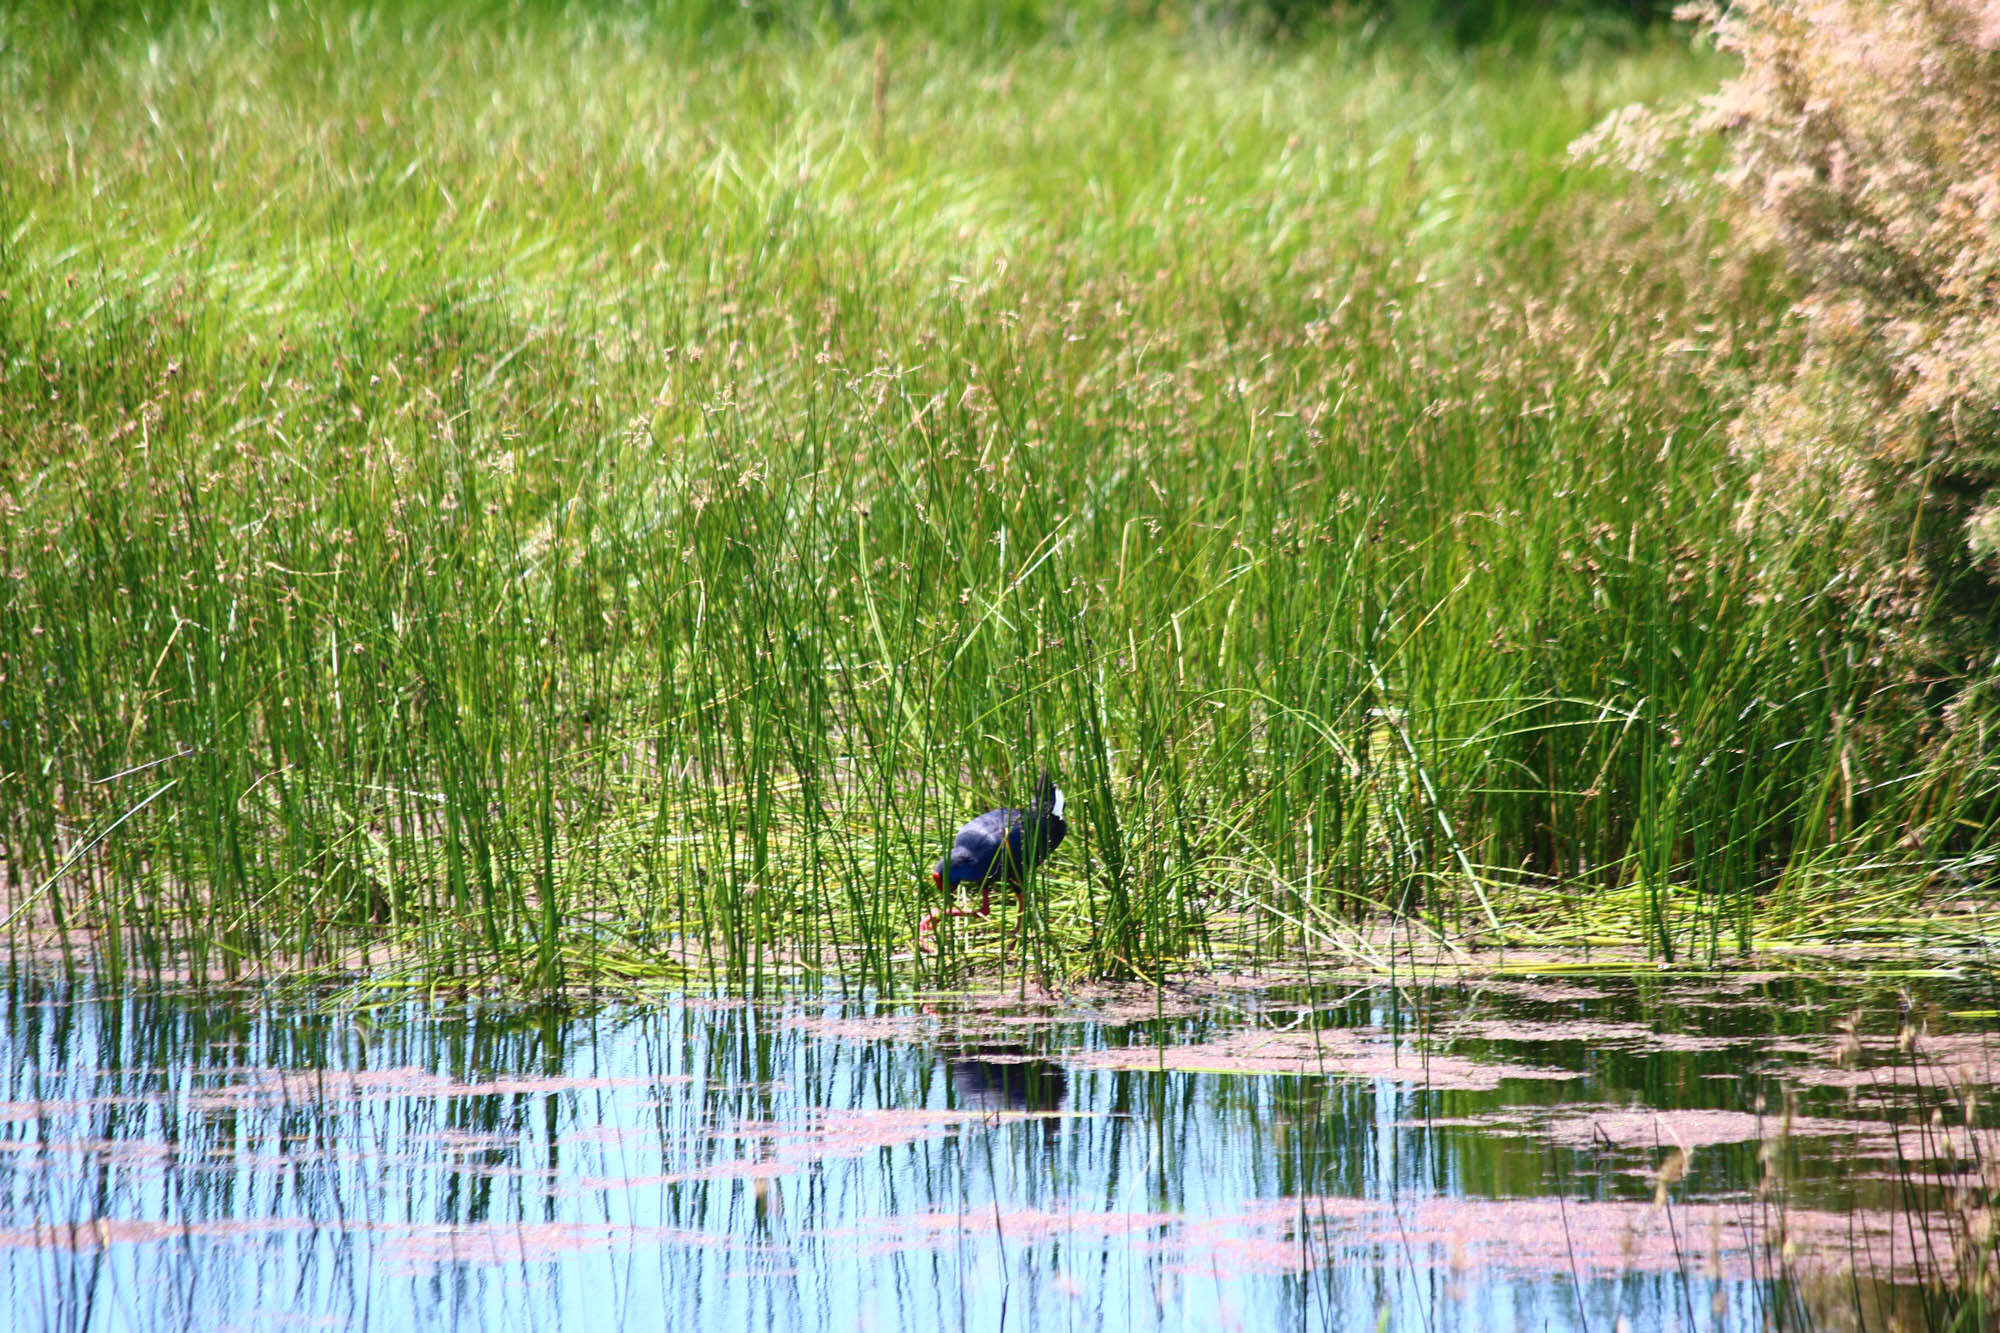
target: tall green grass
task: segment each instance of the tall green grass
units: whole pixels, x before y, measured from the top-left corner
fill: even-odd
[[[360,965],[433,982],[531,988],[691,974],[753,983],[799,968],[889,990],[956,979],[999,933],[958,930],[936,962],[909,953],[932,863],[961,819],[1058,773],[1074,833],[1031,896],[1027,958],[1046,973],[1159,973],[1184,959],[1349,948],[1386,912],[1485,940],[1640,938],[1668,958],[1867,916],[1904,923],[1975,883],[1991,820],[1991,778],[1940,752],[1821,594],[1835,569],[1811,541],[1773,550],[1739,534],[1716,402],[1674,332],[1709,338],[1667,255],[1605,246],[1619,183],[1569,171],[1564,146],[1612,105],[1702,87],[1712,71],[1665,40],[1567,59],[1324,41],[1280,50],[1138,27],[1089,43],[737,35],[709,50],[663,12],[377,10],[209,7],[111,34],[66,77],[11,49],[0,129],[0,824],[14,949],[85,949],[94,967],[195,973]],[[1750,569],[1780,571],[1795,594],[1766,596]],[[1775,297],[1731,316],[1762,328]]]

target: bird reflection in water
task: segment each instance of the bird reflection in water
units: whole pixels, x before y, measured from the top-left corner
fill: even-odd
[[[1039,1115],[1045,1141],[1054,1142],[1062,1121],[1058,1113],[1065,1109],[1068,1091],[1068,1074],[1060,1064],[1036,1057],[1020,1047],[998,1046],[978,1048],[946,1058],[957,1106],[962,1109]]]

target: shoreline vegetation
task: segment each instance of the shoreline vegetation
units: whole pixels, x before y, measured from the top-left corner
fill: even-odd
[[[1551,22],[1517,41],[1461,46],[1337,24],[1282,38],[1189,18],[1075,28],[1025,5],[930,24],[749,23],[698,8],[374,7],[329,1],[125,13],[98,25],[30,5],[0,18],[0,146],[0,848],[9,948],[107,976],[235,977],[357,968],[387,982],[531,993],[687,979],[755,987],[803,970],[892,994],[963,982],[993,955],[999,924],[949,931],[936,961],[911,950],[937,855],[971,812],[1020,799],[1045,765],[1069,794],[1070,839],[1030,892],[1027,959],[1056,982],[1320,956],[1352,963],[1382,929],[1465,948],[1637,948],[1659,964],[1711,963],[1778,946],[1977,944],[1990,910],[1995,786],[1980,707],[1895,654],[1909,624],[1856,615],[1838,515],[1744,522],[1748,464],[1731,425],[1801,358],[1796,277],[1710,205],[1723,150],[1697,142],[1666,187],[1570,154],[1617,107],[1690,103],[1734,68],[1675,29]]]

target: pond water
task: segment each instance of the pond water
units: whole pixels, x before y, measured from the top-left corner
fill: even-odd
[[[93,991],[13,976],[0,1067],[0,1282],[15,1327],[58,1329],[640,1329],[1554,1329],[1923,1326],[1943,1316],[1932,1281],[1949,1278],[1966,1221],[1952,1206],[1990,1157],[1991,991],[1967,980],[1746,974],[1670,979],[1637,971],[1603,975],[1513,975],[1394,986],[1374,979],[958,997],[892,1004],[799,997],[770,1003],[686,996],[553,1013],[463,1003],[380,1006]]]

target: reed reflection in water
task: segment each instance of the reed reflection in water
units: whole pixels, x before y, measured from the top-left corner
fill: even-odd
[[[372,1009],[153,994],[107,996],[15,976],[0,1061],[0,1267],[18,1326],[55,1329],[699,1327],[961,1329],[1612,1327],[1617,1320],[1753,1330],[1800,1298],[1770,1282],[1757,1143],[1720,1139],[1692,1155],[1665,1209],[1650,1147],[1549,1128],[1566,1106],[1684,1104],[1740,1100],[1746,1036],[1651,1053],[1540,1041],[1533,1066],[1509,1066],[1500,1040],[1461,1062],[1491,1060],[1488,1080],[1428,1089],[1413,1037],[1438,1021],[1395,990],[1256,1000],[1150,1023],[1062,1015],[935,1014],[806,1000],[767,1005],[683,997],[577,1013],[406,1004]],[[1336,1051],[1387,1043],[1408,1071],[1397,1078],[1232,1071],[1293,1044],[1302,1030]],[[1838,1150],[1793,1154],[1801,1177],[1844,1175]],[[1189,1050],[1234,1052],[1215,1070],[1169,1067]],[[1830,1184],[1822,1203],[1855,1206],[1854,1190]]]

